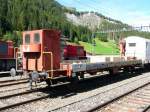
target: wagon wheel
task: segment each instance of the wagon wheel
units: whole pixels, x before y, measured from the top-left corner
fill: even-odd
[[[53,82],[49,79],[47,79],[45,80],[49,88],[50,86],[51,88],[52,83]]]
[[[73,73],[71,79],[71,83],[73,84],[77,84],[79,80],[79,74],[77,73]]]
[[[96,75],[98,73],[96,72],[92,71],[94,72],[87,72],[91,75]]]
[[[83,79],[85,78],[84,72],[80,72],[80,78]]]
[[[70,81],[71,81],[70,87],[72,91],[74,91],[78,90],[78,86],[79,78],[77,74],[76,75],[72,77]]]

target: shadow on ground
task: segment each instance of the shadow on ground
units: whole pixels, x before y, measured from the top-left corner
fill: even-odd
[[[48,88],[48,91],[45,91],[48,95],[49,93],[51,98],[62,96],[60,97],[65,98],[73,95],[75,95],[79,93],[90,91],[104,86],[112,84],[118,82],[123,81],[123,80],[138,76],[139,76],[150,71],[150,70],[145,70],[141,69],[136,71],[135,71],[131,73],[132,72],[125,72],[119,73],[115,75],[108,75],[108,74],[96,77],[97,78],[92,78],[87,80],[78,82],[76,85],[70,84],[64,86],[60,86],[52,88]]]

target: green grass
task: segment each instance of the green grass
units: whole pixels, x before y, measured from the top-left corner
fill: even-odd
[[[79,41],[80,45],[84,46],[85,50],[90,53],[98,54],[105,55],[114,55],[119,54],[119,50],[117,45],[115,45],[117,44],[112,41],[104,42],[103,42],[98,39],[95,39],[96,45],[97,46],[93,46],[92,44],[80,41],[80,43]]]

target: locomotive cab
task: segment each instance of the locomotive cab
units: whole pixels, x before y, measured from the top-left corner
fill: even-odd
[[[23,32],[23,43],[22,47],[23,55],[23,69],[29,76],[31,88],[32,86],[32,82],[43,81],[45,81],[49,84],[47,85],[51,85],[52,81],[55,80],[61,80],[65,79],[66,80],[71,80],[68,78],[72,77],[72,66],[74,62],[74,58],[75,60],[77,57],[76,63],[81,57],[85,57],[85,52],[83,47],[81,46],[64,45],[60,40],[60,31],[56,30],[48,30],[43,29],[39,30],[27,31]],[[69,58],[69,61],[65,61],[66,58]],[[71,60],[70,59],[73,59],[73,61]]]
[[[23,32],[23,54],[23,69],[25,70],[32,71],[36,71],[40,72],[44,70],[46,71],[49,70],[55,69],[59,69],[60,59],[60,47],[58,46],[60,41],[60,33],[59,31],[51,30],[36,30],[34,31],[29,31]],[[49,63],[44,63],[47,62]]]
[[[18,58],[19,51],[18,51],[19,49],[12,44],[15,44],[11,41],[10,40],[6,41],[1,41],[0,39],[0,74],[9,74],[14,77],[17,73],[22,72],[21,68],[22,67],[20,62],[19,64],[19,56]]]

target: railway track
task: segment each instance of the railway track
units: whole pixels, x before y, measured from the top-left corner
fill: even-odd
[[[22,79],[14,80],[13,80],[10,78],[5,79],[3,78],[0,82],[0,100],[11,98],[17,96],[28,94],[32,93],[37,91],[37,92],[41,90],[45,87],[46,87],[46,84],[39,84],[32,86],[36,89],[31,91],[30,92],[28,81],[29,83],[28,78],[24,77]],[[40,88],[42,89],[39,89]]]
[[[39,102],[39,104],[42,102],[46,102],[44,101],[48,102],[45,100],[50,100],[49,104],[53,104],[53,103],[58,101],[56,100],[60,101],[59,100],[61,101],[62,99],[60,98],[56,99],[54,98],[53,100],[53,94],[52,96],[53,92],[51,95],[51,92],[43,89],[44,90],[41,90],[27,91],[23,93],[19,93],[17,94],[11,95],[0,97],[0,105],[2,104],[4,105],[0,106],[0,111],[5,111],[5,110],[9,112],[10,111],[13,109],[14,110],[20,108],[24,108],[24,106],[31,105],[33,105],[33,101],[35,105],[37,103]],[[147,79],[147,76],[142,76],[140,79],[144,80]],[[20,98],[19,99],[19,101],[17,101],[16,97]],[[138,78],[137,80],[134,81],[137,82],[138,82]],[[17,102],[12,102],[12,100],[15,101]],[[63,98],[64,100],[66,99],[64,98]],[[57,103],[56,103],[57,105],[59,104]],[[132,82],[134,82],[133,80]],[[126,82],[125,84],[127,84]],[[47,105],[46,103],[45,105]]]
[[[27,94],[40,91],[43,91],[47,88],[39,88],[32,90],[28,90],[21,92],[13,94],[6,95],[2,96],[0,96],[0,100],[7,99],[9,98],[18,96]]]
[[[111,100],[99,105],[97,105],[94,107],[86,111],[87,112],[118,112],[116,111],[121,112],[147,112],[150,107],[150,82],[148,83],[143,85],[137,88],[136,88],[133,90],[126,93],[124,93],[124,94],[112,99]]]
[[[53,92],[50,88],[45,85],[47,84],[41,84],[37,86],[35,86],[37,87],[32,90],[29,90],[22,91],[18,93],[6,95],[0,96],[0,104],[3,104],[1,105],[0,106],[0,111],[4,111],[8,109],[15,108],[15,107],[30,103],[31,103],[42,100],[46,98],[49,98],[53,93]],[[18,99],[19,97],[19,101],[15,103],[11,101],[18,101],[14,99]],[[60,84],[60,85],[53,86],[52,88],[59,86],[64,86]],[[13,89],[16,90],[18,91],[18,87],[17,89]],[[6,92],[10,91],[11,93],[11,90],[9,90]],[[23,89],[27,89],[26,87]],[[22,89],[24,88],[19,88]],[[26,100],[21,100],[24,99]],[[27,88],[29,89],[29,87]],[[10,100],[10,104],[9,102]],[[5,104],[6,102],[6,106]],[[2,106],[3,105],[5,106]]]
[[[29,86],[25,85],[21,87],[18,87],[19,86],[21,85],[18,85],[17,87],[9,88],[3,89],[5,90],[0,90],[0,96],[2,92],[3,93],[4,93],[17,91],[17,92],[21,90],[28,91],[29,90]],[[34,89],[39,88],[41,87],[39,86],[48,86],[45,84],[42,84],[35,86],[36,85],[32,86],[36,88]]]
[[[28,83],[28,80],[26,79],[22,80],[21,80],[10,82],[0,84],[0,87],[3,87],[16,85],[27,83]]]
[[[4,110],[12,108],[25,104],[37,101],[43,99],[50,97],[50,95],[48,94],[43,94],[43,92],[48,93],[49,93],[47,88],[39,88],[41,89],[37,89],[23,92],[9,95],[4,96],[0,97],[0,104],[4,103],[2,104],[4,105],[0,105],[0,111],[4,111]],[[13,101],[11,100],[18,101],[15,103],[10,102],[12,103],[8,102],[11,101]],[[22,98],[21,101],[13,100],[15,99],[17,99],[20,98],[18,99]]]
[[[1,82],[3,83],[0,83],[0,96],[4,94],[6,95],[7,92],[18,91],[22,89],[27,89],[28,85],[28,79],[20,79],[18,80],[13,80],[12,82],[12,79],[9,83],[9,80],[5,80]]]
[[[3,111],[13,108],[26,104],[31,103],[38,101],[43,100],[52,96],[54,91],[56,90],[53,90],[53,91],[48,87],[45,87],[41,88],[37,88],[35,89],[22,92],[8,95],[2,96],[0,98],[0,104],[2,104],[3,102],[4,106],[0,106],[0,111]],[[13,103],[5,105],[5,101],[7,104],[9,100],[10,102],[12,98],[13,101],[15,97],[19,98],[23,97],[23,100],[25,97],[25,100],[17,102],[18,103]],[[57,85],[53,87],[51,88],[57,87]],[[58,86],[62,86],[64,85],[60,85]],[[43,85],[45,85],[44,83]],[[26,99],[27,98],[29,99]]]
[[[33,86],[34,89],[32,90],[30,90],[28,82],[26,83],[22,83],[14,85],[1,87],[0,90],[0,100],[4,98],[8,98],[18,96],[22,94],[23,95],[24,94],[28,94],[32,92],[36,92],[37,90],[37,92],[42,90],[48,86],[44,83],[38,84]]]
[[[61,107],[56,108],[50,111],[53,112],[67,112],[72,111],[83,112],[81,111],[87,112],[123,112],[130,112],[128,111],[122,110],[119,111],[118,108],[113,107],[114,104],[113,103],[114,102],[118,101],[118,105],[116,105],[120,107],[120,109],[121,109],[125,106],[126,110],[127,109],[133,108],[132,106],[129,106],[133,104],[129,102],[137,103],[135,102],[137,101],[141,102],[138,104],[138,102],[134,110],[139,109],[141,107],[143,110],[140,112],[146,112],[150,107],[150,81],[148,82],[143,84],[129,91],[123,93],[114,97],[112,94],[118,94],[114,92],[107,93],[108,91],[105,93],[107,94],[99,95],[103,93],[99,93],[97,94],[84,99],[65,105]],[[128,100],[126,100],[126,102],[123,100],[122,101],[122,102],[118,99],[122,99],[125,97],[129,97],[128,96],[130,97],[128,102]],[[113,111],[109,108],[111,104],[112,104],[112,108],[113,108],[117,109]],[[121,105],[120,102],[123,104],[124,103],[126,103],[127,104]],[[136,111],[131,111],[134,112],[138,112]],[[117,88],[114,88],[111,90],[115,89]],[[126,84],[125,84],[126,86],[128,85]],[[137,92],[138,95],[136,95]],[[106,97],[103,96],[107,95],[106,96]],[[143,92],[146,91],[145,93]],[[136,94],[134,95],[131,94]],[[126,106],[128,105],[129,107]],[[132,83],[134,83],[133,81]],[[109,91],[111,91],[110,89]],[[133,95],[131,96],[129,95]],[[102,97],[104,98],[101,98]],[[131,104],[128,104],[129,103]]]
[[[16,80],[15,79],[5,80],[0,81],[0,84],[4,83],[8,83],[12,82],[21,81],[27,80],[29,78],[25,78]]]

